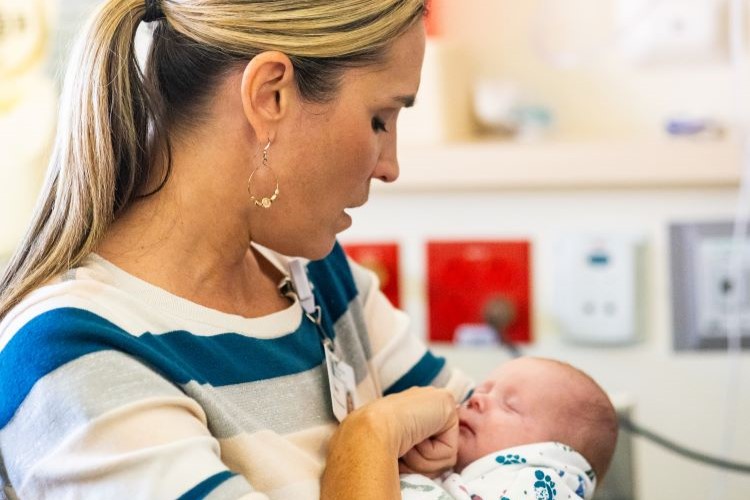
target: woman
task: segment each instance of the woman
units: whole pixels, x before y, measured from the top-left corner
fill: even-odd
[[[454,460],[456,421],[453,398],[464,398],[469,383],[407,334],[407,321],[379,294],[374,276],[346,260],[335,237],[351,223],[345,210],[366,203],[371,179],[391,182],[397,178],[396,121],[400,108],[411,105],[418,86],[424,47],[424,0],[162,0],[109,0],[98,10],[77,47],[64,92],[58,138],[49,177],[30,230],[0,282],[1,477],[22,498],[317,498],[397,498],[399,456],[409,470],[439,470]],[[132,43],[140,22],[153,23],[153,42],[142,78]],[[337,427],[348,412],[342,394],[357,408]],[[450,389],[409,388],[433,384]]]

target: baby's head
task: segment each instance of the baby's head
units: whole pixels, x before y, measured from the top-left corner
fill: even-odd
[[[616,413],[608,397],[592,378],[568,364],[549,359],[523,357],[506,363],[494,371],[488,379],[477,387],[467,403],[459,408],[459,448],[456,469],[460,471],[471,462],[498,450],[525,444],[549,441],[555,441],[568,445],[583,455],[593,468],[599,480],[604,476],[611,460],[617,438],[618,424]]]

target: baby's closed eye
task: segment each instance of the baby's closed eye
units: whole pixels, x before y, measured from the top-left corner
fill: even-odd
[[[505,395],[502,399],[503,405],[510,410],[517,413],[519,409],[520,402],[518,396],[514,394],[512,395]]]

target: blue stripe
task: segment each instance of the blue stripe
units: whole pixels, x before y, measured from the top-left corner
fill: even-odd
[[[464,398],[461,402],[462,403],[464,403],[470,399],[473,394],[475,390],[474,388],[471,388],[468,392]]]
[[[415,386],[429,386],[435,379],[446,364],[445,358],[437,357],[428,351],[413,368],[392,385],[384,391],[384,395],[394,394]]]
[[[237,475],[229,471],[225,471],[216,474],[208,478],[178,498],[178,500],[196,500],[205,498],[222,483]]]
[[[345,253],[338,241],[329,255],[322,260],[310,262],[307,267],[309,279],[313,283],[316,302],[321,305],[323,320],[323,325],[329,335],[333,336],[333,325],[346,313],[350,303],[357,295],[357,288]]]
[[[233,333],[202,337],[181,330],[157,335],[146,333],[139,337],[134,336],[105,319],[85,310],[70,308],[61,308],[44,313],[33,319],[16,334],[0,354],[0,430],[8,423],[36,382],[52,371],[87,354],[107,350],[119,351],[137,358],[172,382],[182,384],[192,381],[220,386],[251,382],[299,373],[318,367],[323,363],[324,357],[318,334],[312,322],[303,321],[296,331],[282,337],[271,339],[252,338]]]

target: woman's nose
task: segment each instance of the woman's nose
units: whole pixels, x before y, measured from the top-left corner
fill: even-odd
[[[394,182],[399,177],[399,165],[397,155],[396,125],[394,124],[393,128],[388,135],[381,151],[374,171],[372,177],[377,179],[386,183]]]
[[[388,183],[394,182],[399,177],[399,165],[395,155],[391,158],[382,158],[379,160],[375,170],[373,173],[373,178],[377,179],[383,182]]]

